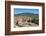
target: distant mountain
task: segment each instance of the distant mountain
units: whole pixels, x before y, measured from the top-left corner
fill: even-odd
[[[23,13],[19,14],[15,14],[14,16],[38,16],[38,14],[28,13]]]

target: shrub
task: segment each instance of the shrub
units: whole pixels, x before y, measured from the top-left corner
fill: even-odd
[[[38,17],[32,16],[34,17],[30,17],[32,18],[32,22],[38,24],[39,22],[39,21]]]

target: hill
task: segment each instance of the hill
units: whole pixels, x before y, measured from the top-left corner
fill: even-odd
[[[14,14],[14,16],[38,16],[38,14],[28,13],[23,13],[19,14]]]

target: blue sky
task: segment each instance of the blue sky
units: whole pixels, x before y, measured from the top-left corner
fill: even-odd
[[[38,14],[39,13],[39,9],[32,9],[20,8],[14,8],[14,14],[26,13],[31,13]]]

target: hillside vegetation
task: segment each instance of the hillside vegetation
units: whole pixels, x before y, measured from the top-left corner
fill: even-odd
[[[15,28],[16,26],[19,27],[24,27],[27,26],[25,27],[30,26],[38,26],[39,24],[39,17],[37,13],[37,15],[33,14],[29,15],[31,16],[27,15],[29,16],[25,15],[15,15],[14,18]]]

